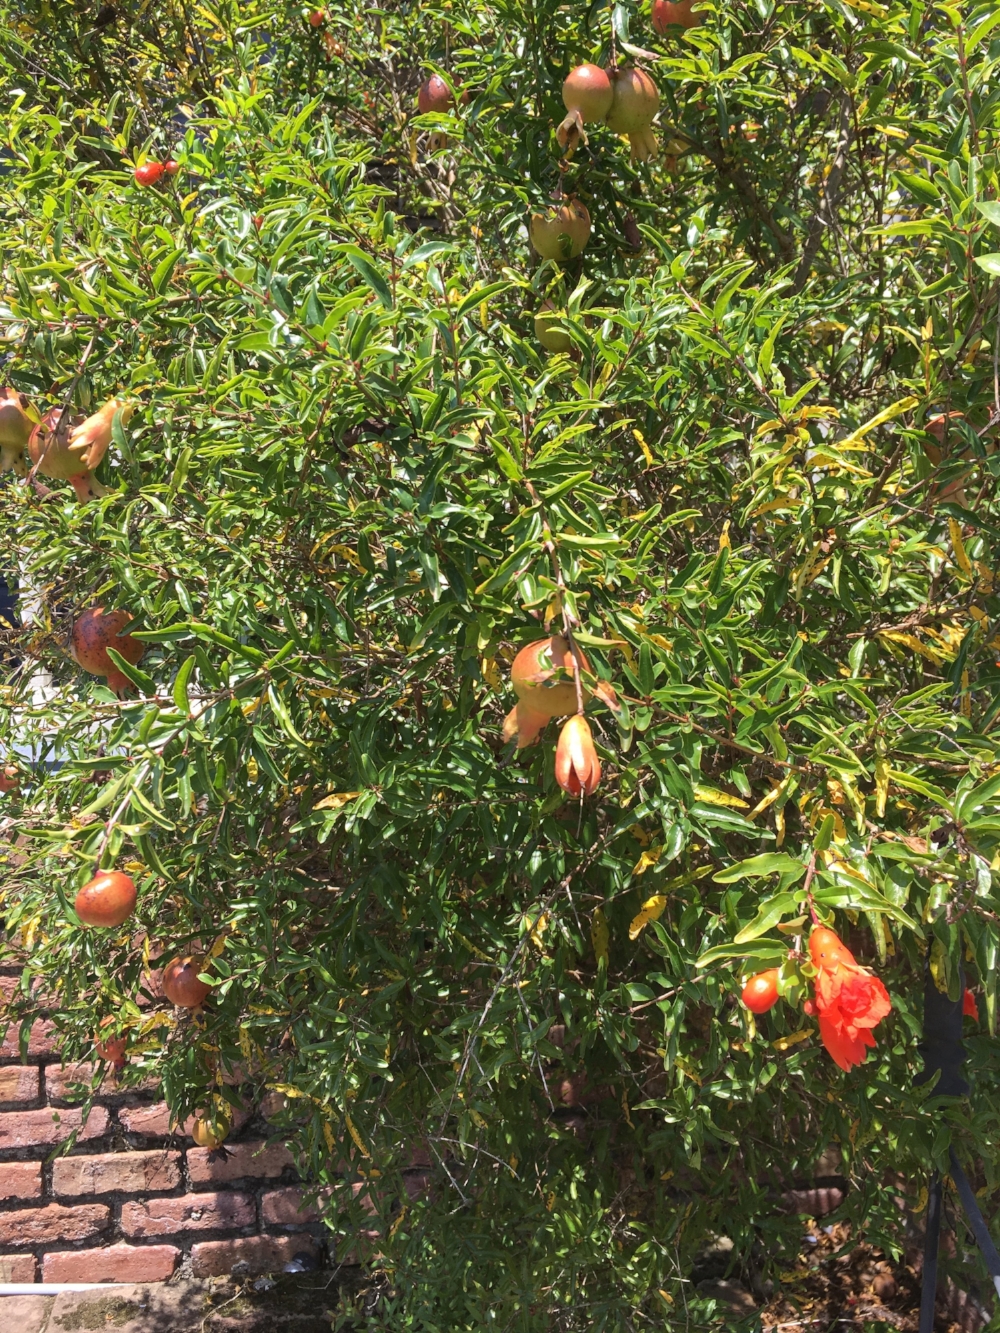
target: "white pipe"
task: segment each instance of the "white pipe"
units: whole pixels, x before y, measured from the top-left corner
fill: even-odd
[[[64,1292],[75,1292],[95,1290],[113,1290],[117,1284],[110,1283],[0,1283],[0,1297],[7,1296],[41,1295],[45,1296],[58,1294]]]

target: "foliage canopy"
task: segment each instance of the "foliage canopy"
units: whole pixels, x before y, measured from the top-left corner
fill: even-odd
[[[0,313],[5,380],[42,410],[136,398],[98,474],[112,494],[81,506],[63,483],[0,486],[1,571],[20,586],[20,623],[3,634],[0,752],[18,764],[20,787],[0,797],[5,959],[24,964],[15,1013],[30,1022],[39,977],[71,1054],[90,1053],[96,1016],[119,1017],[133,1044],[126,1079],[157,1073],[178,1116],[232,1091],[228,1071],[287,1096],[282,1122],[313,1180],[335,1185],[329,1220],[341,1247],[355,1245],[366,1191],[381,1211],[379,1329],[642,1329],[696,1324],[710,1313],[687,1282],[706,1235],[730,1235],[737,1264],[760,1281],[795,1248],[801,1223],[778,1212],[775,1194],[837,1143],[852,1186],[845,1208],[878,1244],[900,1246],[899,1217],[882,1184],[888,1170],[917,1181],[954,1139],[995,1189],[998,1114],[991,1038],[971,1037],[972,1102],[946,1108],[914,1089],[924,959],[956,994],[963,964],[995,1029],[1000,802],[995,573],[1000,244],[1000,15],[990,5],[704,3],[702,26],[658,38],[630,0],[609,10],[549,0],[335,6],[314,29],[297,6],[261,0],[82,14],[65,0],[1,4],[4,91]],[[866,1066],[842,1075],[795,1004],[755,1020],[737,1003],[740,976],[785,960],[808,897],[886,981],[895,1007]],[[591,710],[605,777],[595,797],[571,802],[553,781],[554,723],[535,748],[503,746],[510,659],[565,611],[593,668],[623,703]],[[555,141],[562,78],[581,60],[607,60],[613,32],[619,55],[637,49],[661,88],[660,158],[632,167],[624,141],[599,126],[562,170]],[[66,654],[73,619],[93,603],[129,609],[148,650],[120,700]],[[562,266],[530,256],[525,223],[560,184],[587,204],[595,231],[582,258]],[[139,1005],[154,957],[211,949],[212,999],[197,1019]],[[132,870],[140,886],[137,913],[120,932],[81,929],[70,904],[99,865]],[[416,88],[431,69],[470,95],[455,114],[416,116]],[[532,315],[547,298],[566,311],[572,352],[550,355],[535,340]],[[403,1207],[399,1174],[423,1144],[434,1189]],[[155,189],[134,184],[134,165],[173,156],[182,170]]]

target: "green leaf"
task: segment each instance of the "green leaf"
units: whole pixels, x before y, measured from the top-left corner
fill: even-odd
[[[806,867],[802,862],[784,853],[776,852],[757,855],[740,862],[713,876],[714,882],[723,884],[734,883],[743,878],[763,877],[773,874],[804,876]]]
[[[798,900],[795,894],[784,892],[761,903],[753,920],[739,931],[734,938],[735,944],[744,944],[764,934],[779,922],[783,916],[795,910]]]

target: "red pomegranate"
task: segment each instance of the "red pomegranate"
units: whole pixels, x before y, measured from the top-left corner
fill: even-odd
[[[122,1068],[127,1062],[126,1053],[128,1045],[128,1035],[114,1036],[109,1034],[106,1038],[101,1039],[100,1032],[110,1025],[114,1024],[115,1020],[111,1015],[101,1021],[99,1032],[94,1037],[95,1050],[99,1058],[110,1063],[117,1069]]]
[[[573,350],[574,344],[572,339],[565,329],[565,312],[559,311],[551,300],[545,300],[534,318],[534,334],[545,349],[555,353],[567,353]]]
[[[603,121],[610,110],[613,94],[610,78],[605,70],[596,65],[588,63],[575,68],[564,81],[562,95],[568,114],[557,129],[557,138],[561,146],[571,153],[579,141],[588,142],[582,126],[587,121]]]
[[[150,162],[136,168],[134,172],[134,178],[137,184],[144,186],[155,185],[161,178],[165,168],[162,163]]]
[[[102,871],[81,888],[77,894],[74,906],[77,915],[85,925],[100,927],[118,927],[131,915],[136,903],[136,890],[134,882],[129,875],[117,871]]]
[[[613,132],[627,135],[630,140],[632,161],[646,161],[657,153],[657,141],[651,125],[659,107],[659,91],[650,76],[637,67],[629,66],[610,71],[613,90],[613,101],[606,123]]]
[[[145,644],[122,632],[133,617],[125,610],[106,611],[101,607],[95,607],[85,612],[74,624],[71,641],[72,656],[83,670],[92,674],[106,676],[109,688],[120,694],[131,687],[131,683],[114,664],[108,655],[108,648],[114,648],[130,665],[137,665],[145,653]]]
[[[185,1008],[196,1008],[201,1006],[211,991],[211,986],[201,981],[198,974],[204,969],[206,959],[188,956],[172,960],[164,969],[161,976],[161,983],[163,994],[174,1005]]]
[[[551,206],[545,213],[531,213],[529,228],[531,243],[542,258],[564,262],[579,256],[587,245],[591,232],[591,220],[588,210],[579,200],[572,199],[565,203]]]
[[[0,770],[0,794],[7,794],[18,791],[20,784],[18,771],[16,767],[9,765]]]
[[[448,112],[455,103],[448,83],[440,76],[434,73],[421,86],[418,92],[418,110],[420,114]],[[467,93],[462,99],[467,102]]]
[[[572,71],[563,83],[562,96],[567,111],[578,110],[583,121],[603,121],[610,110],[613,98],[613,89],[607,72],[595,64],[585,63]]]
[[[689,29],[701,25],[703,14],[693,11],[694,0],[653,0],[651,11],[652,26],[658,34],[666,34],[671,27]]]
[[[9,386],[0,391],[0,473],[12,470],[19,476],[25,476],[28,470],[25,458],[25,452],[34,424],[28,414],[29,399]]]
[[[322,26],[325,20],[325,13],[321,10],[312,10],[308,16],[308,21],[311,27],[316,28]]]
[[[172,177],[176,176],[180,170],[180,165],[175,159],[170,159],[164,163],[164,171],[165,175]]]

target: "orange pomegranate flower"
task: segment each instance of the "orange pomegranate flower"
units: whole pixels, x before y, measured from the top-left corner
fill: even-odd
[[[847,1071],[866,1060],[868,1049],[876,1045],[871,1031],[891,1010],[891,1002],[882,981],[857,964],[852,954],[834,932],[824,927],[816,927],[811,932],[809,942],[811,958],[818,970],[815,980],[815,1004],[819,1019],[820,1036],[828,1052],[838,1066]]]
[[[978,1005],[976,997],[973,991],[965,987],[963,998],[963,1016],[971,1018],[978,1021],[979,1017]]]
[[[560,787],[572,796],[591,795],[600,783],[601,769],[588,722],[582,715],[576,714],[569,718],[562,728],[557,745],[555,764],[555,776]]]

